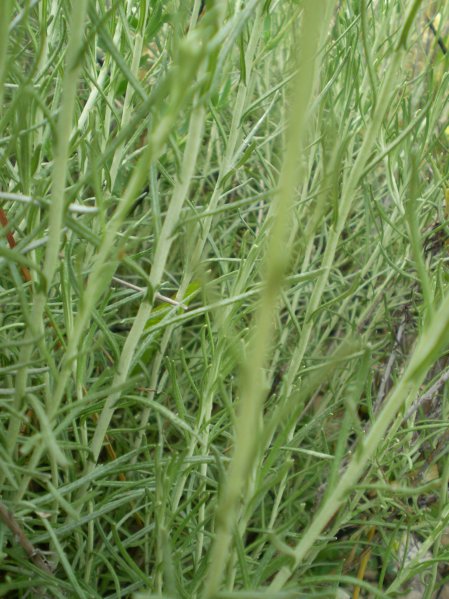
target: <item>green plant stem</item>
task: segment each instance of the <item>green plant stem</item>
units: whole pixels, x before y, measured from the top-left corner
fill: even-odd
[[[8,53],[7,51],[9,39],[9,28],[13,4],[13,0],[3,0],[0,4],[0,106],[4,105],[3,104],[4,86],[8,59]]]
[[[369,44],[368,29],[367,16],[368,0],[362,0],[360,5],[361,19],[361,26],[362,40],[367,66],[368,75],[370,83],[373,105],[375,106],[377,102],[377,81],[372,59],[371,50]]]
[[[20,361],[23,365],[17,373],[14,405],[15,412],[20,412],[27,385],[28,375],[28,365],[31,359],[35,339],[43,335],[43,316],[48,295],[57,267],[65,205],[65,190],[67,171],[69,143],[76,97],[76,88],[80,69],[79,56],[83,44],[84,24],[86,16],[88,0],[81,0],[71,12],[70,30],[65,67],[60,114],[57,125],[57,146],[55,150],[55,159],[52,174],[52,186],[51,190],[52,200],[49,216],[49,227],[48,238],[43,269],[43,280],[34,300],[29,326],[26,332]],[[10,453],[15,448],[20,428],[20,418],[11,418],[8,434],[7,446]],[[47,408],[49,403],[47,396]]]
[[[294,380],[301,365],[314,325],[312,315],[319,307],[324,289],[328,280],[330,271],[335,258],[338,241],[350,211],[357,185],[361,177],[382,124],[383,119],[395,89],[395,81],[405,53],[404,45],[400,42],[397,46],[380,90],[374,112],[360,151],[352,169],[343,185],[342,194],[342,200],[338,208],[338,215],[335,227],[329,231],[328,239],[322,265],[323,269],[323,274],[315,286],[305,316],[305,322],[298,347],[295,351],[286,382],[286,396],[290,394]],[[354,483],[363,471],[366,462],[357,470],[358,461],[353,461],[351,470],[349,469],[332,494],[334,503],[327,501],[319,511],[301,542],[296,546],[294,567],[284,567],[276,577],[271,586],[274,589],[281,589],[292,573],[304,557],[326,524],[342,503],[344,495],[338,495],[339,491],[343,494],[347,492],[350,485]],[[391,423],[394,416],[405,399],[405,395],[401,393],[398,400],[393,401],[394,411],[386,427]],[[407,17],[400,35],[401,40],[405,28],[410,28],[410,23]],[[380,426],[386,421],[384,416]],[[333,510],[330,514],[329,504]]]
[[[173,240],[173,234],[178,221],[181,210],[187,196],[193,175],[202,136],[205,112],[203,105],[198,104],[192,113],[189,129],[188,139],[185,152],[185,157],[180,178],[175,188],[170,206],[160,234],[155,252],[154,260],[149,279],[153,289],[157,289],[161,283],[167,260]],[[113,382],[112,389],[123,384],[126,380],[137,345],[144,331],[145,326],[151,314],[153,302],[142,302],[126,341],[119,361],[118,370]],[[107,398],[97,423],[91,445],[94,462],[98,459],[110,421],[115,409],[115,404],[120,396],[120,392],[113,392]]]
[[[354,165],[343,183],[340,203],[337,208],[337,218],[335,224],[330,228],[322,263],[323,271],[315,285],[307,308],[304,320],[305,322],[298,345],[293,354],[290,367],[283,388],[283,395],[288,397],[301,366],[314,326],[313,314],[319,308],[324,290],[328,281],[330,272],[335,259],[338,242],[351,209],[359,181],[377,138],[386,112],[394,94],[397,74],[401,65],[404,53],[402,45],[395,51],[378,95],[378,101],[361,147]]]
[[[131,71],[137,79],[142,52],[143,44],[143,37],[139,34],[136,33],[131,66]],[[124,102],[122,114],[121,127],[122,129],[129,120],[131,112],[131,102],[134,92],[133,86],[128,81]],[[110,171],[111,184],[111,188],[114,189],[114,184],[123,158],[124,150],[124,142],[116,149]]]
[[[48,415],[50,420],[55,418],[62,401],[69,378],[73,362],[77,356],[80,342],[97,301],[108,286],[117,266],[119,259],[114,255],[111,261],[111,254],[116,243],[116,238],[122,224],[146,180],[148,175],[149,166],[159,155],[165,145],[179,112],[188,98],[188,94],[179,93],[179,89],[188,89],[195,77],[205,57],[204,51],[193,38],[184,43],[180,52],[181,64],[174,67],[167,76],[167,82],[177,80],[177,93],[173,93],[166,111],[159,119],[154,129],[149,135],[147,145],[132,174],[122,199],[108,226],[93,265],[67,347],[55,388],[48,406]],[[45,448],[37,446],[30,461],[32,468],[36,467]],[[22,497],[30,478],[25,476],[16,497]],[[175,204],[167,221],[167,227],[175,225],[173,213]],[[170,249],[164,244],[158,252],[164,254]],[[153,274],[152,283],[157,279]],[[154,272],[159,272],[159,265]],[[131,339],[136,335],[134,330]],[[125,364],[127,359],[123,358]]]
[[[431,282],[427,271],[423,253],[423,249],[418,220],[419,207],[418,204],[418,168],[416,156],[412,153],[411,160],[411,179],[409,187],[409,196],[406,202],[405,211],[410,237],[410,242],[417,273],[418,274],[422,290],[424,303],[424,325],[432,314],[434,307],[434,300]]]
[[[89,0],[81,0],[72,7],[70,31],[71,36],[67,49],[65,72],[63,82],[61,109],[57,127],[57,144],[55,151],[54,167],[52,173],[52,199],[49,217],[49,225],[48,236],[43,273],[49,290],[57,268],[64,214],[66,208],[65,203],[65,190],[68,166],[69,147],[70,137],[72,130],[78,78],[81,67],[80,56],[83,44],[84,24]]]
[[[195,234],[198,238],[193,248],[192,255],[188,257],[186,268],[176,297],[181,302],[194,274],[195,270],[202,256],[213,222],[213,217],[206,215],[214,211],[218,204],[222,190],[222,183],[223,179],[231,167],[237,144],[241,136],[241,121],[248,102],[248,86],[251,79],[254,57],[260,36],[262,24],[261,10],[259,8],[255,15],[252,31],[245,57],[247,77],[246,83],[241,80],[239,84],[224,156],[221,162],[216,183],[209,202],[205,217],[201,221],[201,227],[197,227]],[[174,327],[167,327],[161,340],[160,347],[153,364],[150,388],[156,389],[160,374],[160,369],[169,341],[173,334]],[[140,420],[140,431],[137,436],[135,448],[140,447],[152,408],[145,408],[142,412]],[[212,409],[212,396],[206,393],[203,405],[205,409],[199,418],[198,429],[204,424],[205,419]],[[187,478],[184,477],[177,486],[174,499],[175,510],[178,503]],[[197,443],[197,439],[193,439],[188,456],[193,451]],[[154,398],[155,391],[150,391],[150,399]]]
[[[228,563],[232,535],[238,522],[238,515],[251,498],[243,494],[247,486],[246,482],[257,461],[258,442],[265,392],[263,370],[266,366],[268,354],[274,338],[273,322],[285,272],[289,262],[292,248],[285,245],[290,228],[291,212],[300,175],[298,164],[303,149],[307,110],[313,91],[318,50],[324,23],[322,17],[322,7],[318,7],[313,0],[305,0],[301,22],[299,58],[300,67],[294,81],[288,125],[288,136],[279,183],[279,191],[274,199],[271,228],[265,258],[265,280],[259,308],[256,315],[246,361],[243,367],[240,390],[240,400],[236,423],[234,451],[217,507],[215,536],[209,556],[209,563],[202,595],[203,599],[210,599],[218,592]]]
[[[387,431],[397,413],[405,404],[408,398],[416,396],[423,381],[434,360],[445,348],[449,340],[449,294],[444,299],[428,328],[420,338],[406,370],[386,401],[382,410],[365,438],[360,440],[351,461],[336,487],[317,512],[311,524],[304,533],[301,540],[294,549],[294,562],[292,566],[284,566],[278,573],[269,588],[277,591],[282,588],[295,570],[302,562],[329,521],[345,501],[352,488],[356,484],[374,453],[384,439]]]

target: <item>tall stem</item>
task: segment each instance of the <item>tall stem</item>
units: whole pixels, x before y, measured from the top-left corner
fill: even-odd
[[[258,440],[265,394],[263,371],[267,364],[268,353],[272,345],[274,334],[273,322],[285,272],[289,262],[292,247],[285,244],[290,229],[291,213],[300,176],[298,165],[303,150],[307,111],[314,87],[316,67],[318,62],[317,55],[325,23],[322,9],[312,0],[305,0],[302,18],[299,57],[300,67],[294,81],[288,127],[288,136],[279,183],[279,190],[274,199],[272,213],[272,221],[265,258],[265,281],[259,308],[256,315],[246,361],[243,368],[240,390],[240,403],[236,422],[235,447],[216,513],[216,533],[211,550],[203,595],[203,599],[210,599],[218,592],[229,560],[232,535],[238,522],[238,515],[250,499],[245,492],[248,479],[257,461]]]
[[[43,315],[49,291],[57,268],[65,206],[65,188],[67,175],[69,144],[72,128],[78,78],[81,66],[80,59],[83,43],[84,25],[86,16],[88,0],[79,0],[72,8],[67,49],[61,104],[57,125],[57,143],[53,168],[51,194],[52,200],[49,211],[49,223],[48,238],[41,282],[39,289],[34,300],[29,326],[26,331],[24,343],[19,362],[24,365],[18,370],[15,389],[14,412],[19,413],[27,386],[28,374],[28,368],[32,355],[35,338],[43,335]],[[10,452],[15,448],[20,428],[20,418],[12,417],[10,421],[7,445]],[[51,403],[51,399],[47,396],[47,408]]]

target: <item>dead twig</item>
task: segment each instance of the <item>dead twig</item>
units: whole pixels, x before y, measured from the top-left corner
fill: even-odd
[[[27,537],[23,529],[18,522],[15,517],[1,501],[0,503],[0,519],[13,534],[14,537],[25,552],[30,560],[38,568],[47,574],[52,575],[54,574],[48,562],[42,555],[40,551],[36,549],[29,539]]]
[[[429,23],[429,27],[432,33],[435,37],[438,45],[443,54],[446,55],[448,51],[448,50],[442,38],[438,33],[433,21],[431,20]]]
[[[155,298],[160,301],[167,303],[174,306],[180,307],[185,310],[187,310],[188,306],[169,297],[156,292],[155,294]],[[118,277],[114,276],[111,279],[115,282],[121,285],[142,293],[146,293],[146,289],[133,284]]]
[[[440,376],[434,384],[422,395],[414,402],[405,415],[403,419],[404,421],[409,419],[418,409],[421,405],[429,401],[432,401],[446,382],[449,380],[449,368],[447,368]]]
[[[389,383],[393,366],[397,356],[397,352],[396,350],[399,346],[404,332],[405,326],[405,322],[402,322],[399,328],[395,337],[395,344],[393,349],[388,360],[386,368],[380,384],[378,394],[374,406],[374,413],[377,414],[386,395],[386,390],[388,382]]]

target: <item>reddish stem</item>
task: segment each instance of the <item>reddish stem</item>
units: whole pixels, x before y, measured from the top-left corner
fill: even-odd
[[[5,234],[10,248],[13,249],[16,245],[13,233],[9,229],[9,225],[8,220],[6,214],[3,209],[0,208],[0,223],[5,230]],[[21,265],[20,269],[25,282],[30,282],[32,279],[29,271],[27,267]]]

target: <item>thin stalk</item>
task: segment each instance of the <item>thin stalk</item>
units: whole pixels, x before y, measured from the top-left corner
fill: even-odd
[[[217,180],[209,202],[206,214],[214,211],[219,201],[222,190],[222,182],[224,177],[229,170],[233,162],[237,144],[241,136],[241,120],[248,103],[248,85],[240,80],[224,156],[221,162]],[[176,298],[181,301],[194,275],[195,269],[203,254],[213,221],[213,216],[206,216],[201,222],[201,227],[198,227],[198,238],[185,270]],[[260,36],[262,23],[260,8],[255,16],[254,23],[245,58],[246,63],[247,81],[250,80],[253,67],[254,56]],[[168,327],[164,333],[158,352],[153,365],[150,389],[156,389],[161,365],[170,339],[173,333],[173,327]],[[140,447],[152,408],[145,408],[142,412],[140,422],[140,428],[135,447]],[[187,478],[185,476],[178,486],[175,495],[174,504],[176,507],[181,495]],[[206,395],[204,402],[210,404],[204,413],[205,416],[210,413],[212,406],[212,396]],[[197,442],[195,438],[192,442],[188,455],[193,452]],[[198,425],[198,431],[204,423],[204,419],[200,417]],[[150,391],[150,399],[154,398],[155,391]]]
[[[411,248],[422,290],[424,302],[424,325],[431,315],[434,308],[434,300],[432,286],[424,259],[422,241],[419,228],[418,215],[419,206],[418,205],[418,180],[417,161],[416,157],[412,152],[411,161],[411,177],[409,189],[409,196],[406,202],[405,209],[405,213],[410,236],[410,242]]]
[[[13,0],[3,0],[0,4],[0,106],[3,106],[3,98],[5,78],[8,59],[8,55],[7,51],[9,39],[9,28],[13,4]]]
[[[362,42],[366,60],[369,80],[370,84],[373,103],[374,107],[377,102],[377,84],[375,71],[372,59],[369,37],[367,18],[367,8],[368,0],[362,0],[360,7],[361,17],[361,24]]]
[[[408,398],[416,396],[427,373],[441,352],[447,347],[449,340],[449,295],[446,295],[443,301],[425,332],[421,335],[407,367],[403,375],[391,393],[377,419],[365,438],[361,438],[348,467],[335,488],[319,509],[310,526],[304,531],[303,536],[292,552],[293,562],[292,566],[284,566],[278,573],[270,586],[272,590],[281,590],[294,571],[302,562],[330,520],[346,500],[352,488],[357,482],[377,448],[381,445],[389,428],[398,412],[406,403]],[[447,510],[443,510],[443,516],[447,519]]]
[[[136,34],[135,39],[132,61],[130,70],[136,78],[137,77],[143,46],[143,39],[140,34]],[[131,101],[134,94],[134,88],[128,81],[123,107],[122,113],[121,128],[123,128],[129,120],[131,112]],[[110,171],[111,189],[114,189],[114,185],[119,168],[123,159],[124,147],[124,142],[116,149]]]
[[[109,54],[104,61],[96,81],[96,85],[92,85],[92,89],[80,115],[78,121],[78,130],[82,130],[87,122],[90,113],[94,107],[101,89],[103,89],[109,73],[114,66],[110,65]],[[113,41],[115,45],[119,44],[122,31],[122,22],[118,18],[114,34]],[[110,110],[108,107],[106,110]]]
[[[438,571],[440,563],[441,563],[439,559],[442,545],[442,534],[436,537],[432,534],[432,538],[435,538],[432,549],[433,556],[435,561],[431,568],[431,575],[430,579],[427,583],[427,588],[423,599],[431,599],[438,581]],[[439,497],[439,507],[440,513],[439,520],[444,522],[444,513],[448,503],[449,462],[446,459],[441,476],[440,481],[440,488],[438,493]],[[443,527],[440,532],[444,534],[445,529]]]
[[[87,9],[88,0],[81,0],[71,12],[70,33],[68,43],[60,113],[57,125],[57,145],[55,149],[55,158],[52,173],[52,202],[50,207],[48,239],[43,270],[43,282],[34,301],[30,320],[32,324],[25,333],[25,343],[20,358],[20,362],[25,365],[18,371],[15,391],[14,410],[19,412],[26,391],[28,376],[28,369],[26,365],[30,362],[34,346],[33,339],[40,336],[43,331],[43,315],[47,299],[47,295],[53,280],[57,267],[65,205],[65,191],[68,163],[69,140],[72,129],[78,77],[81,66],[79,58],[83,43],[84,25]],[[8,434],[7,446],[9,451],[13,450],[16,444],[21,422],[18,418],[11,418]],[[47,397],[47,405],[51,399]]]
[[[179,112],[185,101],[185,96],[175,95],[171,104],[150,135],[148,143],[135,168],[119,205],[108,225],[101,245],[93,265],[73,328],[62,363],[60,372],[55,389],[51,396],[51,402],[48,407],[48,415],[51,420],[56,416],[65,392],[73,361],[77,357],[79,345],[96,303],[103,292],[109,285],[118,263],[118,259],[110,257],[116,242],[117,235],[127,215],[147,178],[149,165],[158,157],[166,142]],[[189,55],[190,61],[182,76],[186,79],[185,84],[190,83],[202,61],[201,54],[196,49],[192,49]],[[37,446],[30,461],[33,468],[38,464],[44,449],[42,446]],[[29,476],[24,476],[18,494],[18,498],[22,496],[29,482]]]
[[[330,272],[334,261],[339,239],[344,227],[352,206],[359,181],[378,135],[386,112],[395,91],[396,77],[401,64],[404,52],[400,46],[395,52],[390,63],[378,96],[378,102],[356,160],[343,184],[341,201],[338,207],[338,214],[337,221],[328,233],[328,238],[322,262],[322,273],[315,285],[306,311],[302,333],[298,345],[293,354],[290,367],[286,378],[283,392],[287,397],[290,393],[302,363],[314,326],[313,313],[319,308],[324,290],[328,281]]]
[[[265,282],[254,324],[246,361],[243,367],[240,389],[240,401],[236,423],[234,451],[217,507],[215,536],[210,553],[204,588],[202,595],[203,599],[210,599],[218,592],[229,560],[232,535],[238,522],[239,512],[244,510],[250,498],[244,492],[247,485],[247,480],[257,461],[258,440],[265,392],[263,372],[274,337],[274,318],[284,277],[290,258],[292,247],[286,247],[285,241],[289,235],[292,208],[294,203],[300,172],[298,161],[302,154],[307,111],[313,91],[318,49],[325,23],[322,17],[323,9],[311,0],[305,0],[301,22],[300,67],[294,81],[289,119],[288,136],[279,183],[279,191],[275,197],[272,212],[272,221],[265,258]]]
[[[161,283],[167,260],[173,241],[173,234],[178,222],[182,207],[187,197],[190,187],[202,138],[205,115],[204,105],[198,103],[194,109],[191,116],[188,136],[181,173],[174,190],[173,196],[156,247],[153,265],[149,277],[150,283],[153,289],[157,289]],[[136,348],[152,310],[153,306],[152,301],[142,303],[135,318],[130,332],[126,340],[120,359],[117,373],[112,384],[112,389],[122,385],[126,380]],[[110,421],[115,409],[115,403],[120,396],[120,392],[113,392],[108,397],[97,422],[91,446],[94,463],[98,459]]]
[[[57,143],[55,150],[54,167],[52,173],[52,200],[49,215],[49,225],[44,267],[43,272],[48,290],[54,277],[57,267],[65,205],[65,191],[68,163],[70,137],[72,130],[78,78],[81,67],[80,56],[83,44],[84,24],[87,10],[88,0],[80,0],[72,9],[70,30],[71,35],[67,49],[66,65],[63,82],[61,107],[57,125]]]

